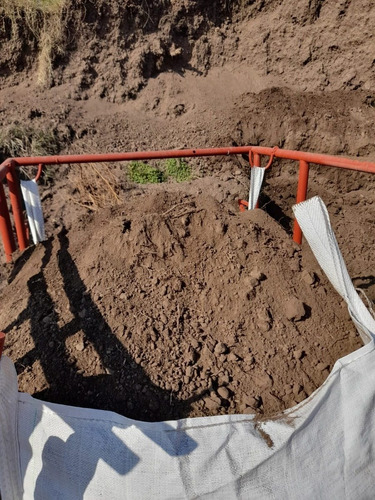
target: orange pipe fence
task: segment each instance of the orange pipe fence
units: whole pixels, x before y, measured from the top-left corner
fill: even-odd
[[[6,174],[6,178],[8,183],[9,193],[12,209],[15,226],[19,247],[21,251],[27,249],[28,243],[26,232],[26,225],[24,220],[23,213],[22,199],[20,185],[18,177],[16,170],[16,164],[13,160],[9,166],[8,172]]]
[[[12,254],[15,250],[16,246],[14,237],[7,203],[3,186],[0,181],[0,233],[3,239],[3,244],[7,263],[12,261]]]
[[[39,157],[28,157],[9,159],[4,162],[0,166],[0,180],[3,178],[9,164],[13,162],[20,166],[64,164],[106,162],[159,159],[188,157],[211,156],[221,156],[243,154],[249,154],[250,151],[256,154],[268,156],[274,155],[277,158],[293,160],[298,161],[303,160],[309,163],[361,171],[371,173],[375,173],[375,163],[349,159],[340,157],[314,153],[309,153],[283,149],[258,146],[244,146],[240,147],[191,149],[157,151],[122,153],[78,155],[66,155]]]
[[[306,200],[308,185],[309,169],[309,165],[305,160],[300,160],[298,183],[296,201],[297,204]],[[294,225],[293,240],[299,244],[301,244],[302,240],[302,232],[297,220],[295,220]]]
[[[13,158],[7,160],[0,165],[0,183],[6,177],[8,184],[13,216],[19,248],[23,250],[28,246],[26,227],[23,216],[21,193],[16,171],[16,167],[38,165],[38,178],[44,165],[110,162],[159,159],[190,157],[225,156],[242,154],[248,154],[250,159],[253,158],[253,166],[261,166],[261,155],[270,157],[269,165],[274,157],[276,158],[292,160],[300,162],[297,196],[297,203],[306,200],[310,163],[371,173],[375,173],[375,163],[349,159],[335,156],[274,148],[258,146],[244,146],[239,147],[196,149],[191,149],[139,152],[102,154],[76,155],[67,155],[36,157]],[[0,194],[0,232],[2,237],[6,255],[8,262],[15,247],[15,243],[4,193],[1,185]],[[295,221],[293,237],[295,242],[301,244],[302,234],[298,225]]]
[[[5,338],[5,334],[2,332],[0,332],[0,360],[1,358],[4,346]]]

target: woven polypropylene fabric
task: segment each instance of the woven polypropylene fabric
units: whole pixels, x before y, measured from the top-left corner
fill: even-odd
[[[362,338],[365,343],[369,342],[374,336],[375,332],[375,321],[357,293],[352,283],[334,233],[330,223],[328,212],[322,200],[318,197],[314,197],[307,201],[294,206],[293,209],[300,226],[317,260],[334,287],[337,291],[344,299],[348,305],[349,312]]]
[[[3,356],[0,361],[0,492],[3,500],[17,500],[22,497],[22,479],[20,473],[18,447],[17,427],[19,414],[18,409],[18,388],[17,377],[13,363],[7,357]]]
[[[249,415],[224,416],[153,423],[136,422],[106,411],[75,408],[44,403],[24,394],[18,395],[18,430],[13,430],[21,452],[18,460],[15,448],[6,450],[7,468],[0,471],[0,485],[4,500],[17,498],[34,499],[92,499],[101,498],[122,499],[231,498],[298,499],[302,498],[355,499],[373,498],[375,453],[375,411],[374,404],[375,356],[374,343],[370,342],[363,348],[338,361],[326,382],[306,401],[272,421],[257,422]],[[9,375],[2,367],[10,362],[4,358],[0,365],[0,377],[6,381]],[[7,403],[2,399],[1,414]]]

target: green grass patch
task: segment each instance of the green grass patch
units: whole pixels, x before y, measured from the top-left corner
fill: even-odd
[[[178,158],[171,158],[157,164],[157,166],[153,166],[147,163],[140,161],[135,161],[131,162],[128,168],[129,175],[129,179],[133,182],[140,184],[144,184],[153,183],[153,184],[165,182],[169,180],[180,182],[188,181],[192,179],[192,170],[189,164]]]
[[[129,177],[131,181],[140,184],[145,184],[152,183],[154,184],[163,182],[165,179],[164,173],[158,168],[150,165],[146,163],[139,161],[132,161],[129,166]]]
[[[178,182],[182,182],[191,180],[192,176],[191,166],[180,158],[170,158],[165,161],[165,174],[167,178],[171,178]]]

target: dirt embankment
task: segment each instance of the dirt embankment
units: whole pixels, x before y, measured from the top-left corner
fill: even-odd
[[[37,84],[43,42],[36,40],[21,18],[17,23],[18,37],[14,37],[9,20],[5,22],[0,51],[0,113],[2,129],[27,125],[34,129],[54,131],[59,150],[98,151],[125,150],[246,143],[274,145],[295,149],[301,148],[334,154],[357,155],[375,155],[371,127],[375,117],[373,38],[374,11],[371,2],[302,1],[296,7],[295,0],[256,2],[194,2],[155,0],[151,2],[67,2],[62,14],[64,21],[59,43],[50,53],[51,62],[50,87],[42,88]],[[0,158],[7,154],[0,143]]]
[[[303,1],[288,0],[283,2],[275,0],[248,2],[223,0],[212,3],[201,1],[189,2],[182,0],[152,0],[147,2],[87,1],[61,2],[66,7],[59,12],[64,25],[59,47],[50,53],[54,63],[53,85],[57,86],[69,82],[71,91],[79,99],[95,95],[114,101],[135,97],[150,80],[167,71],[194,73],[203,76],[212,68],[234,63],[238,66],[244,63],[258,73],[259,77],[272,77],[275,85],[301,91],[372,90],[375,83],[375,68],[373,54],[373,32],[374,12],[370,0],[354,2],[329,0]],[[43,40],[35,40],[22,16],[16,25],[20,36],[15,38],[10,21],[6,20],[2,34],[2,44],[0,68],[3,75],[18,83],[28,69],[32,68],[39,51],[43,49]]]

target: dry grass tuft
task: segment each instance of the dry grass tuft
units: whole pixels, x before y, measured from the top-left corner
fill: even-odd
[[[114,165],[109,163],[97,164],[89,163],[91,164],[77,165],[72,167],[72,171],[70,178],[75,187],[75,191],[73,201],[81,206],[94,211],[103,208],[120,205],[122,202],[120,196],[123,186],[120,179],[116,174],[114,169]]]
[[[54,154],[58,151],[59,147],[58,139],[53,132],[43,129],[38,129],[27,126],[14,125],[0,130],[0,154],[9,157],[41,156]]]
[[[54,133],[49,130],[43,129],[35,129],[31,127],[27,127],[18,125],[0,129],[0,161],[10,157],[15,158],[19,157],[42,156],[54,155],[59,152],[60,146],[58,138]],[[37,172],[37,167],[20,167],[22,178],[29,179],[34,178]],[[42,180],[46,183],[52,182],[54,175],[54,169],[48,166],[44,168]]]
[[[64,30],[66,22],[68,0],[2,0],[0,6],[0,17],[6,18],[10,19],[12,27],[12,35],[15,40],[20,36],[20,26],[25,25],[31,31],[37,43],[39,53],[38,57],[37,78],[38,83],[45,86],[50,86],[52,82],[52,62],[55,55],[63,53],[63,45]]]

